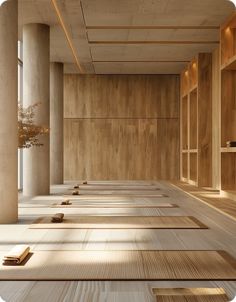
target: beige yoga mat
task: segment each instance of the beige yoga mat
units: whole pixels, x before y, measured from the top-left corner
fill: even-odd
[[[69,189],[67,194],[73,194],[73,191],[79,191],[79,195],[110,195],[129,196],[134,196],[132,195],[139,196],[164,196],[158,192],[160,191],[154,190],[149,190],[145,191],[141,190],[118,190],[92,190],[74,189]]]
[[[0,280],[196,280],[236,280],[236,261],[227,253],[220,251],[87,251],[35,251],[25,264],[19,267],[10,267],[0,266]],[[0,257],[5,253],[0,252]]]
[[[52,205],[51,207],[56,208],[175,208],[179,207],[175,204],[166,203],[154,204],[149,204],[127,203],[118,203],[116,204],[111,202],[109,203],[87,203],[76,204],[76,202],[70,201],[71,204],[65,205],[61,205],[61,203],[57,203]]]
[[[137,186],[135,187],[140,186],[144,187],[149,186],[156,186],[156,188],[158,184],[153,182],[149,182],[129,181],[87,181],[87,184],[85,185],[105,186]],[[79,185],[84,185],[83,182],[79,181],[81,182],[74,183],[74,185],[78,184]]]
[[[121,190],[140,191],[140,190],[143,191],[149,190],[147,191],[152,191],[161,190],[156,186],[138,186],[131,185],[133,186],[125,185],[119,185],[121,186],[113,185],[79,185],[79,189],[84,190],[96,190],[100,191],[107,190],[111,191],[116,190]]]
[[[62,195],[66,198],[75,199],[83,199],[87,200],[89,199],[93,200],[92,199],[98,200],[96,199],[105,200],[105,199],[112,200],[117,200],[123,198],[165,198],[169,196],[165,194],[138,194],[136,193],[135,195],[129,194],[123,194],[121,193],[117,194],[118,192],[112,193],[106,194],[102,193],[90,194],[84,193],[84,191],[79,194],[81,195],[72,195],[72,190],[70,195],[69,193]]]
[[[182,301],[189,302],[226,302],[230,301],[228,296],[223,288],[153,288],[153,294],[156,295],[156,301],[159,302],[184,302]]]
[[[34,223],[30,225],[30,229],[96,229],[204,229],[208,228],[199,221],[193,217],[185,216],[79,216],[75,218],[66,216],[61,224],[55,224],[51,223],[50,217],[45,217],[37,219]]]

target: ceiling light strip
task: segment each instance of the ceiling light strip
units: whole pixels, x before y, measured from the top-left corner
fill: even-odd
[[[95,63],[188,63],[191,61],[185,60],[175,60],[169,61],[171,60],[153,60],[155,61],[150,60],[142,61],[144,60],[138,61],[134,60],[129,61],[125,60],[117,61],[99,61],[96,60],[92,62]]]
[[[212,29],[219,30],[220,27],[218,26],[130,26],[126,25],[124,26],[86,26],[86,29],[91,30],[119,30],[124,29],[139,30],[143,29],[150,30],[148,29],[153,30],[157,29],[164,30],[176,29],[187,30],[207,30]]]
[[[89,44],[219,44],[219,41],[149,41],[151,40],[147,41],[106,41],[95,40],[93,41],[89,41]]]
[[[74,47],[68,31],[67,29],[61,13],[57,4],[56,0],[51,0],[60,24],[63,30],[67,40],[70,47],[78,68],[81,73],[84,73],[83,69],[80,63],[78,58]]]

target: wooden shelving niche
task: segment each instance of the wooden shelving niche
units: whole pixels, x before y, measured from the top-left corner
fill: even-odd
[[[236,141],[236,14],[234,14],[231,19],[226,22],[221,28],[221,42],[220,46],[221,52],[221,188],[223,195],[236,200],[236,148],[227,148],[226,143],[229,141]]]
[[[212,109],[212,57],[212,53],[201,53],[191,61],[181,75],[181,146],[182,150],[181,155],[181,161],[182,165],[181,174],[181,180],[185,181],[198,186],[207,187],[212,185],[212,169],[211,165],[212,159]]]

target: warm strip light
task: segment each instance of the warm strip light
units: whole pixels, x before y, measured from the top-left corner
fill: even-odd
[[[101,61],[96,60],[92,62],[95,63],[188,63],[189,61],[174,60],[174,61],[161,60],[155,61],[156,60],[152,61],[148,60],[144,61],[143,60],[139,61],[135,60],[131,61],[127,60],[111,61],[106,61],[102,60],[102,61]]]
[[[110,41],[108,40],[104,41],[96,40],[93,40],[89,41],[89,44],[219,44],[219,41],[180,41],[182,40],[178,41],[147,41],[149,40],[143,41],[133,41],[129,40],[125,41],[114,41],[116,40]]]
[[[52,3],[56,13],[61,26],[65,34],[67,40],[70,47],[78,68],[81,73],[84,73],[83,68],[82,68],[78,58],[74,47],[72,41],[65,25],[65,23],[63,19],[62,15],[57,4],[56,0],[51,0]]]
[[[199,30],[214,29],[218,29],[221,27],[217,26],[147,26],[125,25],[121,26],[105,25],[101,25],[95,26],[97,25],[94,25],[90,26],[86,26],[86,29],[89,30],[121,30],[123,29],[140,30],[144,29],[149,30],[159,30],[157,29],[164,30],[178,29],[185,30]]]
[[[231,33],[231,28],[228,26],[225,30],[226,33],[229,34]]]

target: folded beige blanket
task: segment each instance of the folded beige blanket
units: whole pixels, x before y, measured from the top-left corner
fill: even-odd
[[[71,205],[72,204],[69,199],[63,201],[62,200],[61,205]]]
[[[13,265],[18,265],[26,258],[30,251],[30,247],[27,245],[16,245],[12,250],[5,255],[3,259],[3,264],[8,265],[6,264]]]
[[[56,223],[61,223],[62,222],[64,217],[64,213],[56,213],[56,214],[52,216],[51,221],[51,222]]]
[[[79,190],[74,190],[72,193],[72,195],[79,195]]]

